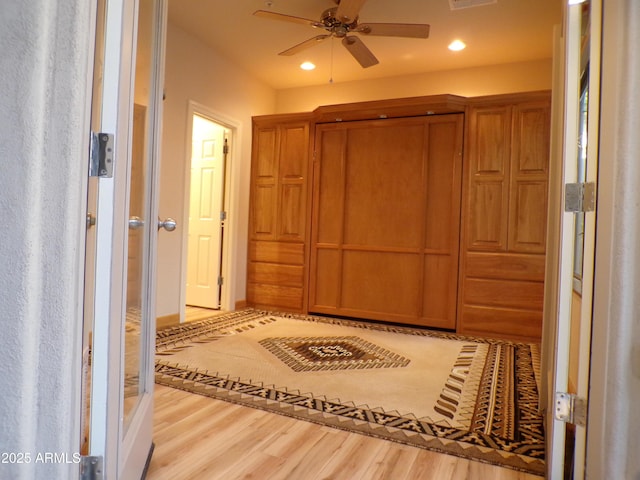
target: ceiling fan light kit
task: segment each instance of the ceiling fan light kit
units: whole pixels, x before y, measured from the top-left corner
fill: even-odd
[[[331,37],[342,38],[342,44],[363,68],[368,68],[380,62],[359,37],[349,34],[355,34],[425,39],[429,37],[430,26],[426,24],[384,23],[374,23],[358,24],[359,13],[366,0],[334,0],[339,6],[325,10],[322,14],[319,21],[263,10],[254,11],[255,16],[305,25],[324,30],[328,33],[313,37],[279,53],[279,55],[289,56],[296,54],[321,42]]]

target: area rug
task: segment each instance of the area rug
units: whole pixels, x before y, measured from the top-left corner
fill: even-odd
[[[544,476],[544,443],[543,420],[538,410],[539,373],[539,349],[536,345],[475,338],[422,329],[340,319],[259,311],[250,309],[157,331],[156,383],[235,403],[417,447]]]

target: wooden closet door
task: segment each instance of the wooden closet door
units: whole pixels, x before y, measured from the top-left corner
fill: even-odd
[[[311,264],[309,311],[455,329],[461,175],[462,114],[320,125],[317,129]]]
[[[466,223],[461,259],[462,263],[458,331],[467,334],[515,339],[525,341],[539,341],[542,330],[546,236],[550,124],[550,102],[548,98],[528,100],[526,93],[519,102],[512,99],[496,105],[478,105],[471,107],[468,113],[469,118],[468,171],[466,175],[466,198],[463,213]]]
[[[247,276],[247,303],[255,307],[302,312],[305,308],[305,254],[307,235],[306,227],[308,218],[307,183],[308,156],[310,140],[308,115],[294,114],[272,118],[254,118],[252,169]]]

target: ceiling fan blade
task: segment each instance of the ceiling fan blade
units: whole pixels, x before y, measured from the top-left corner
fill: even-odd
[[[340,0],[335,16],[337,18],[341,21],[348,24],[353,22],[357,18],[360,11],[362,7],[367,0]]]
[[[351,54],[360,64],[364,68],[370,67],[379,63],[378,59],[374,55],[362,41],[358,37],[352,36],[345,36],[342,41],[342,43]]]
[[[331,35],[325,34],[327,35],[319,35],[302,42],[290,48],[279,53],[279,55],[290,56],[313,46],[317,44],[330,37]]]
[[[366,35],[403,37],[414,38],[429,38],[430,25],[426,24],[413,24],[391,23],[368,23],[366,24],[360,24],[353,32],[361,33]]]
[[[254,16],[276,20],[284,21],[292,23],[296,23],[300,24],[307,25],[318,28],[324,28],[324,24],[320,22],[314,20],[288,15],[282,14],[274,12],[262,10],[258,10],[253,13]]]

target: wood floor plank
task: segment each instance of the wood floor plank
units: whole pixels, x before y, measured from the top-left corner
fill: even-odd
[[[162,386],[155,385],[154,441],[156,446],[147,476],[148,480],[225,480],[248,479],[273,480],[484,480],[540,480],[540,477],[490,465],[458,458],[375,438],[331,428]]]

